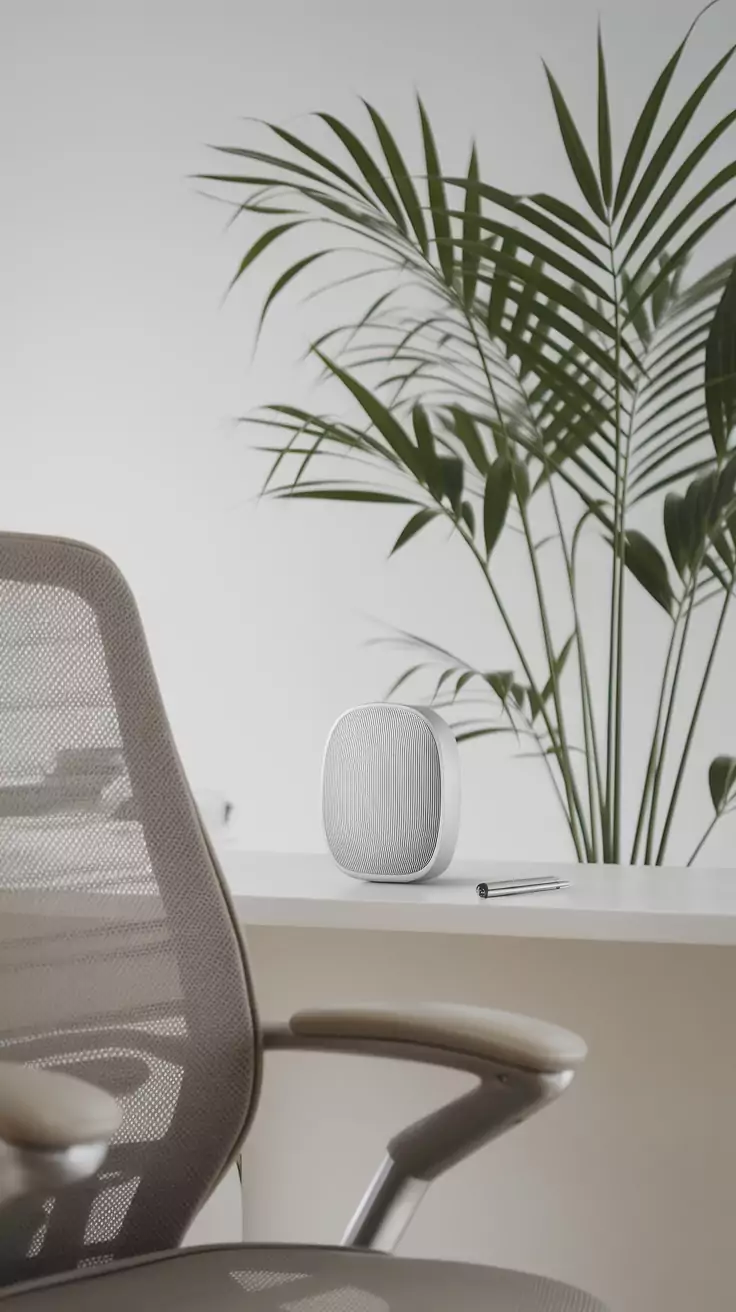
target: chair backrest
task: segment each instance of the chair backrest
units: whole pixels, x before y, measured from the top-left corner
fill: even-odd
[[[0,1058],[66,1070],[109,1090],[123,1105],[124,1121],[97,1176],[50,1197],[18,1200],[0,1211],[0,1284],[176,1246],[195,1213],[236,1152],[256,1105],[261,1057],[253,999],[243,948],[221,877],[191,797],[167,722],[135,603],[120,573],[106,557],[86,546],[49,538],[0,533]]]

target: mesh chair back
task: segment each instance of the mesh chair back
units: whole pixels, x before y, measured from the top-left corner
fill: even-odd
[[[97,1176],[50,1197],[20,1199],[0,1212],[0,1284],[173,1247],[238,1148],[256,1103],[260,1057],[252,993],[240,939],[216,863],[199,821],[170,733],[134,601],[112,562],[86,546],[47,538],[0,534],[0,1058],[66,1070],[111,1091],[124,1108],[124,1121]]]

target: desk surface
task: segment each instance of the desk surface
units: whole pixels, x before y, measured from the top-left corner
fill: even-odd
[[[255,853],[226,848],[219,853],[239,917],[245,925],[358,929],[624,942],[723,945],[736,945],[736,870],[591,866],[494,865],[482,862],[455,862],[441,878],[427,884],[371,884],[345,877],[325,854]],[[538,875],[543,872],[571,879],[571,888],[554,892],[481,901],[474,890],[479,881]]]

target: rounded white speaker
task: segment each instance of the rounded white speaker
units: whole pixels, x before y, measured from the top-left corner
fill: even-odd
[[[353,877],[382,882],[407,882],[432,879],[447,868],[455,847],[459,824],[460,796],[459,752],[452,732],[437,713],[428,708],[389,703],[374,703],[350,709],[340,716],[330,732],[325,750],[322,780],[323,822],[328,847],[339,868]]]

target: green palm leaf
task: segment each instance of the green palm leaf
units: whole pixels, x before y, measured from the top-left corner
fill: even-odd
[[[601,221],[605,221],[605,209],[599,185],[589,157],[560,88],[545,63],[544,67],[551,93],[564,146],[572,169],[581,191],[591,209]]]
[[[625,201],[638,170],[655,125],[664,99],[689,37],[689,32],[685,39],[676,50],[664,68],[647,100],[636,124],[625,155],[618,181],[613,208],[613,219],[617,217]]]
[[[292,221],[275,226],[256,239],[243,257],[230,284],[231,289],[262,253],[270,247],[277,239],[299,226],[299,221]]]
[[[727,283],[714,315],[705,350],[705,396],[710,431],[717,456],[725,454],[731,434],[736,426],[736,267]]]
[[[391,550],[391,556],[404,545],[435,518],[438,512],[428,508],[423,508],[416,513],[407,523],[399,535]]]
[[[500,535],[507,516],[513,484],[512,466],[507,459],[499,457],[489,469],[487,477],[484,498],[483,520],[486,555],[490,557]]]
[[[580,267],[578,263],[571,261],[549,244],[519,229],[493,219],[481,215],[478,226],[500,240],[512,239],[517,250],[521,250],[540,258],[543,262],[586,290],[607,303],[612,305],[612,298],[608,290],[602,284]],[[477,255],[492,260],[496,244],[487,240],[472,248]],[[606,268],[601,262],[600,267]]]
[[[331,252],[324,250],[309,255],[297,261],[279,276],[272,286],[264,302],[259,319],[256,337],[260,335],[266,316],[275,299],[298,275],[317,261],[323,258]]]
[[[562,280],[553,277],[545,271],[543,256],[537,253],[529,264],[516,258],[503,246],[499,249],[485,246],[482,273],[476,273],[477,279],[492,286],[495,272],[484,272],[486,263],[494,269],[498,266],[517,281],[523,295],[528,286],[537,296],[544,296],[550,305],[558,306],[570,311],[598,332],[612,339],[616,336],[614,326],[587,300]]]
[[[673,239],[703,207],[707,201],[736,179],[736,161],[720,170],[682,209],[659,236],[634,276],[635,280],[641,278],[645,272],[660,255],[671,247]],[[718,212],[719,218],[734,206],[732,201]],[[703,231],[709,231],[708,226]],[[702,239],[697,236],[696,241]],[[628,262],[629,251],[626,258]],[[705,220],[708,225],[710,220]]]
[[[336,377],[352,394],[372,423],[399,459],[410,472],[421,478],[422,476],[418,450],[414,446],[405,430],[395,417],[370,390],[326,356],[319,352],[318,356],[328,371]]]
[[[365,105],[373,123],[395,186],[417,240],[419,247],[423,254],[428,254],[429,246],[427,232],[421,205],[416,189],[395,139],[382,116],[366,100]]]
[[[619,239],[626,233],[631,225],[638,216],[671,159],[678,145],[706,94],[731,59],[736,48],[734,45],[716,64],[702,80],[673,121],[651,159],[621,220],[619,231]]]
[[[451,227],[440,163],[431,123],[420,98],[418,98],[418,105],[424,149],[429,202],[432,218],[440,266],[446,283],[451,287],[454,277],[454,263]]]
[[[487,474],[489,467],[489,459],[479,430],[471,414],[461,406],[454,405],[450,408],[451,430],[460,442],[476,470],[483,476]]]
[[[322,486],[312,487],[300,485],[296,488],[279,488],[274,490],[273,495],[278,498],[327,500],[402,505],[417,505],[416,501],[410,498],[382,491],[350,486],[338,487],[326,487]]]
[[[315,163],[328,173],[342,182],[350,190],[354,192],[364,200],[370,202],[370,196],[365,190],[355,179],[332,160],[306,142],[287,130],[274,124],[268,124],[269,128],[278,138]],[[310,172],[309,177],[320,182],[324,182],[322,175]],[[279,161],[282,167],[296,167]]]
[[[498,337],[502,328],[510,287],[510,279],[507,271],[512,264],[518,245],[516,237],[509,234],[504,239],[502,247],[503,260],[499,260],[494,277],[490,280],[490,291],[486,321],[488,333],[492,337]]]
[[[322,119],[343,144],[379,202],[388,213],[402,233],[406,232],[404,217],[394,194],[366,148],[354,132],[332,115],[327,113],[321,113],[317,116]]]
[[[580,214],[576,209],[563,200],[545,193],[532,193],[528,199],[538,206],[554,215],[564,223],[582,233],[591,240],[602,245],[606,245],[606,240],[585,215]]]
[[[667,214],[674,199],[709,152],[736,120],[736,111],[732,111],[723,118],[705,136],[681,164],[652,207],[628,247],[624,262],[628,264],[633,254],[650,235],[662,218]],[[647,259],[651,259],[656,252],[652,252]],[[664,246],[669,243],[665,239]]]
[[[628,319],[632,317],[639,305],[643,304],[652,297],[659,285],[679,269],[687,256],[702,242],[704,238],[719,221],[736,206],[736,198],[710,215],[694,230],[680,246],[664,263],[648,284],[646,289],[629,313]]]
[[[520,221],[528,223],[532,228],[552,237],[559,243],[571,249],[575,254],[601,269],[608,271],[609,266],[574,234],[579,232],[597,245],[605,245],[604,239],[586,218],[565,203],[544,194],[536,194],[525,199],[480,181],[471,186],[479,195],[511,213]],[[447,179],[449,185],[470,189],[467,178],[451,177]],[[495,226],[496,220],[490,222],[483,218],[480,226]],[[563,222],[556,222],[546,211],[558,216]]]
[[[601,192],[606,208],[610,208],[613,191],[612,154],[610,119],[606,69],[600,25],[598,35],[598,150],[599,172]]]
[[[475,184],[478,180],[478,164],[475,146],[473,146],[468,169],[465,210],[463,216],[462,239],[462,284],[463,296],[466,306],[471,307],[474,300],[480,256],[480,198]]]

